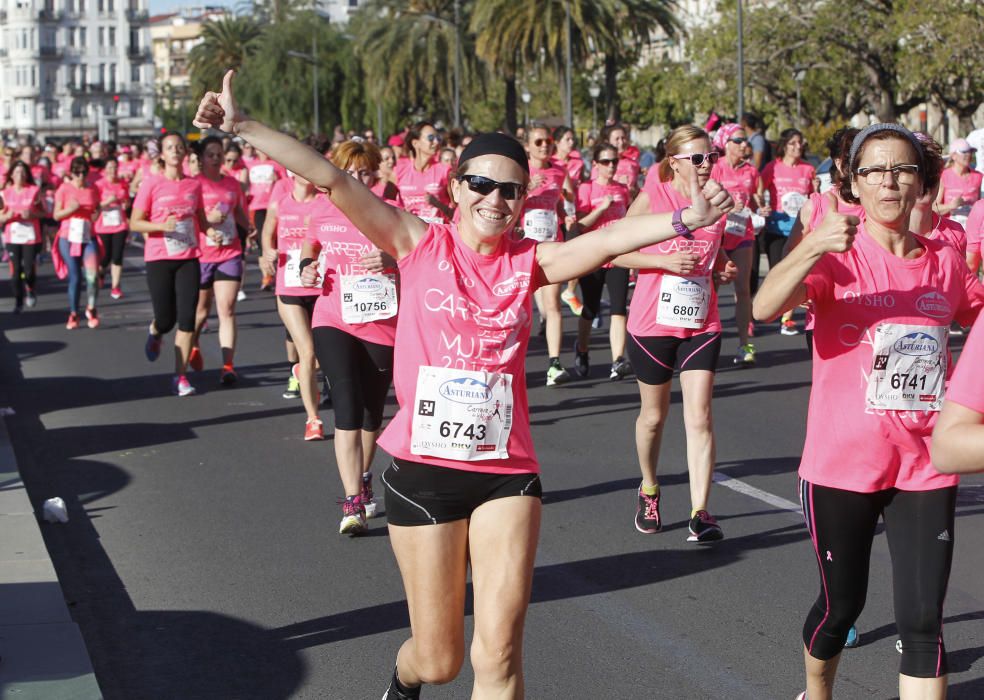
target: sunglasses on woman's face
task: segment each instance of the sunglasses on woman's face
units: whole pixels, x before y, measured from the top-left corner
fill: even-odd
[[[545,145],[553,145],[554,141],[552,138],[539,138],[533,140],[533,145],[537,147],[541,147]]]
[[[610,158],[606,159],[600,159],[596,161],[599,165],[606,166],[615,166],[619,162],[619,158]]]
[[[683,154],[673,155],[672,158],[679,160],[689,160],[695,168],[703,165],[705,161],[713,165],[719,158],[720,154],[716,150],[715,152],[705,153]]]
[[[525,185],[519,183],[507,182],[499,182],[495,180],[478,175],[463,175],[456,177],[460,182],[464,182],[470,190],[483,196],[488,196],[498,188],[503,198],[507,200],[516,200],[522,197],[526,191]]]
[[[441,143],[442,139],[440,135],[431,133],[425,136],[426,140],[430,142],[436,142]]]
[[[744,137],[736,137],[728,139],[729,142],[734,143],[740,145],[745,143],[749,140],[748,139]]]

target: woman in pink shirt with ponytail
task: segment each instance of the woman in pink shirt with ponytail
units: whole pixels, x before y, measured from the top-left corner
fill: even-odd
[[[390,540],[400,568],[410,609],[411,636],[400,648],[386,699],[420,698],[422,683],[448,683],[457,676],[465,658],[464,615],[469,569],[473,586],[475,638],[470,651],[474,675],[473,697],[521,698],[524,694],[522,663],[523,628],[533,582],[533,568],[541,514],[539,468],[532,442],[524,363],[532,322],[532,296],[537,288],[578,277],[623,253],[712,224],[731,208],[730,196],[714,182],[702,187],[692,178],[693,205],[670,213],[616,222],[605,232],[583,234],[570,242],[540,242],[511,236],[522,212],[530,176],[527,155],[519,141],[502,134],[478,134],[463,151],[450,185],[460,215],[458,223],[428,223],[379,199],[369,188],[293,138],[245,117],[234,104],[231,70],[225,77],[221,94],[207,93],[199,106],[195,125],[235,132],[329,194],[334,205],[374,244],[398,261],[401,281],[399,314],[395,337],[394,380],[399,408],[379,442],[395,459],[383,475]]]

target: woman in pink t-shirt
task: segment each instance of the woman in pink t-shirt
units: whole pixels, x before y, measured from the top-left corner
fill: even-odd
[[[901,698],[944,698],[946,690],[947,659],[942,637],[942,609],[951,565],[957,478],[936,472],[929,453],[930,435],[942,402],[949,362],[948,329],[954,320],[968,325],[984,305],[984,290],[953,246],[916,235],[909,230],[910,213],[918,197],[937,186],[943,162],[908,130],[894,124],[876,124],[863,129],[852,142],[841,198],[864,207],[860,218],[830,210],[818,227],[769,274],[754,300],[755,317],[765,321],[810,299],[815,311],[813,381],[800,474],[803,509],[819,565],[821,589],[803,628],[808,698],[829,698],[844,640],[865,602],[871,546],[878,520],[883,517],[893,563],[894,593],[902,655],[899,686]]]
[[[625,357],[627,305],[629,270],[606,264],[600,269],[594,270],[580,278],[583,306],[578,322],[578,334],[575,347],[575,370],[580,378],[588,377],[590,370],[589,349],[592,321],[600,316],[602,290],[607,287],[610,304],[609,341],[612,359],[609,375],[611,381],[620,380],[632,371]],[[576,235],[581,231],[587,232],[605,229],[625,216],[630,202],[629,190],[624,185],[613,180],[619,159],[614,145],[602,142],[595,147],[593,155],[594,179],[579,186],[576,199],[577,222],[571,235]]]
[[[412,634],[399,651],[388,697],[416,696],[422,683],[447,683],[457,676],[465,655],[464,612],[469,568],[474,592],[475,641],[471,648],[475,697],[523,697],[522,629],[530,596],[541,513],[541,488],[530,430],[524,364],[532,320],[532,295],[537,287],[577,277],[623,253],[712,223],[731,207],[730,196],[713,182],[702,190],[693,179],[694,206],[674,213],[615,223],[609,231],[585,234],[567,243],[542,243],[510,236],[522,212],[529,176],[527,154],[519,143],[505,134],[478,134],[464,150],[450,190],[460,212],[459,224],[431,224],[381,202],[367,187],[292,138],[247,118],[235,105],[231,71],[225,76],[222,94],[208,93],[198,107],[196,126],[234,132],[275,156],[283,165],[331,192],[331,200],[369,240],[399,261],[401,280],[400,313],[396,333],[394,379],[399,409],[379,442],[395,459],[383,476],[390,538],[407,592]],[[361,511],[359,496],[346,501]]]
[[[717,305],[717,284],[734,278],[735,267],[721,250],[724,220],[693,232],[689,237],[661,242],[615,259],[616,266],[639,270],[628,327],[628,354],[637,377],[641,402],[636,428],[636,447],[643,479],[637,493],[636,529],[645,534],[660,532],[662,525],[659,511],[660,493],[656,472],[674,369],[679,366],[684,408],[691,493],[690,541],[704,543],[723,539],[723,531],[707,508],[713,474],[715,449],[711,407],[714,376],[721,348],[721,326]],[[666,154],[654,176],[649,178],[629,211],[629,217],[675,211],[690,204],[690,179],[696,176],[701,184],[708,181],[719,154],[711,145],[706,132],[694,126],[682,126],[670,133],[666,146]]]
[[[209,237],[220,235],[208,223],[205,216],[201,181],[183,176],[182,165],[188,148],[180,134],[170,133],[161,140],[162,174],[143,181],[133,203],[130,226],[132,230],[145,234],[144,256],[147,282],[150,292],[154,316],[149,327],[144,351],[149,361],[156,361],[161,351],[162,337],[176,325],[174,361],[175,373],[172,379],[172,391],[179,396],[192,396],[196,391],[185,375],[193,345],[200,278],[200,263],[199,232],[204,230]]]
[[[406,210],[430,223],[447,223],[453,218],[453,211],[448,192],[448,182],[451,169],[449,165],[437,162],[437,155],[440,149],[441,137],[429,122],[418,122],[408,132],[406,139],[411,157],[399,160],[395,167],[395,175]]]
[[[570,127],[564,126],[554,128],[553,135],[556,150],[551,160],[567,172],[575,191],[585,178],[584,169],[585,164],[580,152],[576,148],[576,135]],[[578,280],[570,280],[561,293],[561,299],[571,310],[575,316],[580,316],[584,306],[577,294]],[[569,201],[565,199],[564,203],[565,211],[565,218],[576,216],[575,198]]]
[[[207,222],[212,227],[207,234],[203,229],[198,232],[200,275],[195,330],[189,364],[196,372],[203,369],[204,359],[199,346],[200,335],[211,309],[214,300],[219,322],[218,336],[222,358],[219,380],[222,386],[232,386],[238,379],[234,366],[234,358],[237,336],[235,309],[244,263],[240,232],[248,228],[249,222],[245,209],[245,197],[239,181],[222,173],[224,153],[221,138],[207,137],[196,144],[195,151],[200,169],[197,178],[201,184],[203,205]]]
[[[291,366],[287,387],[283,394],[284,398],[301,398],[306,411],[304,439],[308,441],[324,440],[323,424],[319,417],[315,351],[311,328],[311,322],[315,304],[321,291],[304,287],[299,274],[301,251],[312,224],[330,204],[326,195],[318,192],[312,183],[292,173],[288,177],[293,189],[286,195],[270,203],[262,235],[263,253],[259,261],[263,274],[275,276],[278,312],[286,331],[286,354]]]
[[[358,498],[366,513],[344,506],[339,529],[340,534],[358,535],[367,530],[365,518],[375,515],[371,469],[387,396],[393,375],[393,348],[397,321],[399,280],[395,259],[378,249],[335,204],[330,201],[316,210],[300,253],[300,266],[307,268],[300,281],[306,286],[321,289],[312,313],[311,325],[316,357],[329,386],[335,422],[334,448],[337,465],[347,502]],[[333,164],[372,190],[379,165],[379,153],[374,144],[346,140],[335,148],[331,157]]]
[[[736,210],[728,216],[723,233],[722,250],[736,265],[737,275],[734,281],[735,312],[739,347],[733,363],[744,366],[755,365],[755,347],[750,341],[751,311],[751,274],[756,241],[751,219],[752,212],[759,208],[757,194],[760,188],[759,172],[745,157],[746,132],[738,123],[729,123],[720,127],[715,135],[713,146],[724,155],[712,168],[711,177],[726,187],[736,203]]]
[[[910,216],[909,226],[912,232],[926,237],[930,239],[940,240],[951,245],[966,259],[968,255],[968,245],[966,232],[961,224],[947,216],[942,215],[934,211],[934,203],[937,199],[939,184],[934,188],[929,188],[918,198]],[[942,146],[931,137],[918,131],[916,136],[922,144],[924,149],[936,158],[942,158]]]
[[[13,312],[19,314],[25,304],[30,308],[36,304],[35,286],[36,282],[35,256],[41,244],[40,218],[43,214],[40,188],[34,181],[28,165],[23,161],[15,161],[8,172],[0,192],[0,224],[3,228],[3,242],[10,259],[11,269],[11,283],[15,304]]]
[[[530,171],[531,179],[520,227],[524,236],[542,242],[563,240],[562,223],[565,219],[565,204],[573,201],[576,195],[573,185],[565,170],[550,158],[555,144],[547,127],[533,125],[527,132],[526,147],[530,157]],[[563,384],[570,380],[570,375],[560,361],[562,345],[562,320],[560,300],[561,285],[551,285],[538,290],[535,295],[535,301],[540,311],[541,329],[545,334],[548,353],[548,364],[546,376],[546,386],[554,386]]]
[[[85,278],[87,294],[86,314],[88,328],[96,328],[100,323],[96,307],[98,292],[98,264],[100,257],[99,241],[93,234],[92,225],[98,214],[99,195],[95,187],[86,184],[89,173],[89,167],[85,157],[77,156],[71,160],[69,178],[58,189],[55,194],[54,219],[60,223],[53,250],[56,273],[62,278],[67,275],[68,281],[69,316],[65,327],[71,330],[79,327],[79,307],[83,272]]]
[[[111,157],[105,161],[102,177],[94,185],[99,194],[99,216],[94,223],[94,230],[99,236],[103,249],[103,254],[100,264],[100,274],[104,275],[108,267],[111,273],[111,298],[116,299],[122,298],[121,283],[123,258],[129,226],[126,212],[129,205],[129,184],[118,176],[118,161]]]
[[[959,361],[949,383],[945,402],[933,432],[932,443],[932,458],[934,466],[940,471],[946,473],[971,473],[984,471],[984,371],[980,371],[984,363],[984,320],[979,316],[960,355]]]
[[[943,172],[938,194],[935,201],[936,210],[939,214],[950,217],[962,225],[966,223],[972,206],[980,197],[983,175],[971,167],[971,161],[976,150],[964,139],[957,139],[951,144],[949,154],[950,164]]]

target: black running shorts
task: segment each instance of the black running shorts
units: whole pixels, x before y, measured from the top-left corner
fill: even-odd
[[[715,372],[721,350],[721,332],[698,334],[689,338],[679,338],[671,336],[637,336],[629,334],[627,351],[634,371],[639,381],[649,385],[659,385],[672,380],[674,369],[678,367],[680,372],[695,370],[703,370]]]
[[[386,516],[389,524],[400,526],[430,525],[470,518],[475,509],[486,502],[506,497],[523,496],[542,498],[542,488],[538,473],[500,474],[473,472],[395,459],[392,464],[380,477],[385,487]]]

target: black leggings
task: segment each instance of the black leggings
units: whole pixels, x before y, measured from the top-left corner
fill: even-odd
[[[784,249],[788,240],[788,237],[768,231],[764,231],[762,240],[764,249],[768,258],[770,271],[782,260]]]
[[[186,332],[194,332],[199,291],[200,267],[198,258],[183,260],[159,260],[146,263],[146,277],[151,296],[154,318],[154,327],[159,334],[166,334],[177,324],[178,330]]]
[[[580,278],[583,306],[581,317],[589,321],[597,317],[600,311],[603,287],[607,284],[610,304],[610,314],[627,316],[627,304],[629,273],[628,269],[614,267],[599,269],[585,276]]]
[[[122,266],[123,258],[127,234],[126,230],[116,233],[98,234],[103,245],[103,255],[100,261],[100,267],[104,270],[111,264]]]
[[[872,542],[879,516],[883,518],[892,561],[895,616],[902,645],[901,673],[911,677],[932,678],[947,674],[947,657],[942,637],[943,604],[951,566],[954,542],[954,518],[957,487],[910,493],[893,489],[869,493],[862,493],[825,487],[801,481],[801,503],[820,567],[821,591],[806,619],[802,639],[811,656],[827,661],[840,654],[849,631],[863,609],[866,597]]]
[[[9,254],[12,267],[11,274],[11,284],[16,306],[22,305],[25,297],[25,285],[33,290],[35,286],[35,257],[37,250],[36,244],[13,244],[7,243],[6,248]]]
[[[329,382],[336,429],[376,431],[381,427],[386,397],[393,377],[393,347],[365,341],[334,327],[319,326],[312,329],[315,352],[322,371]]]

